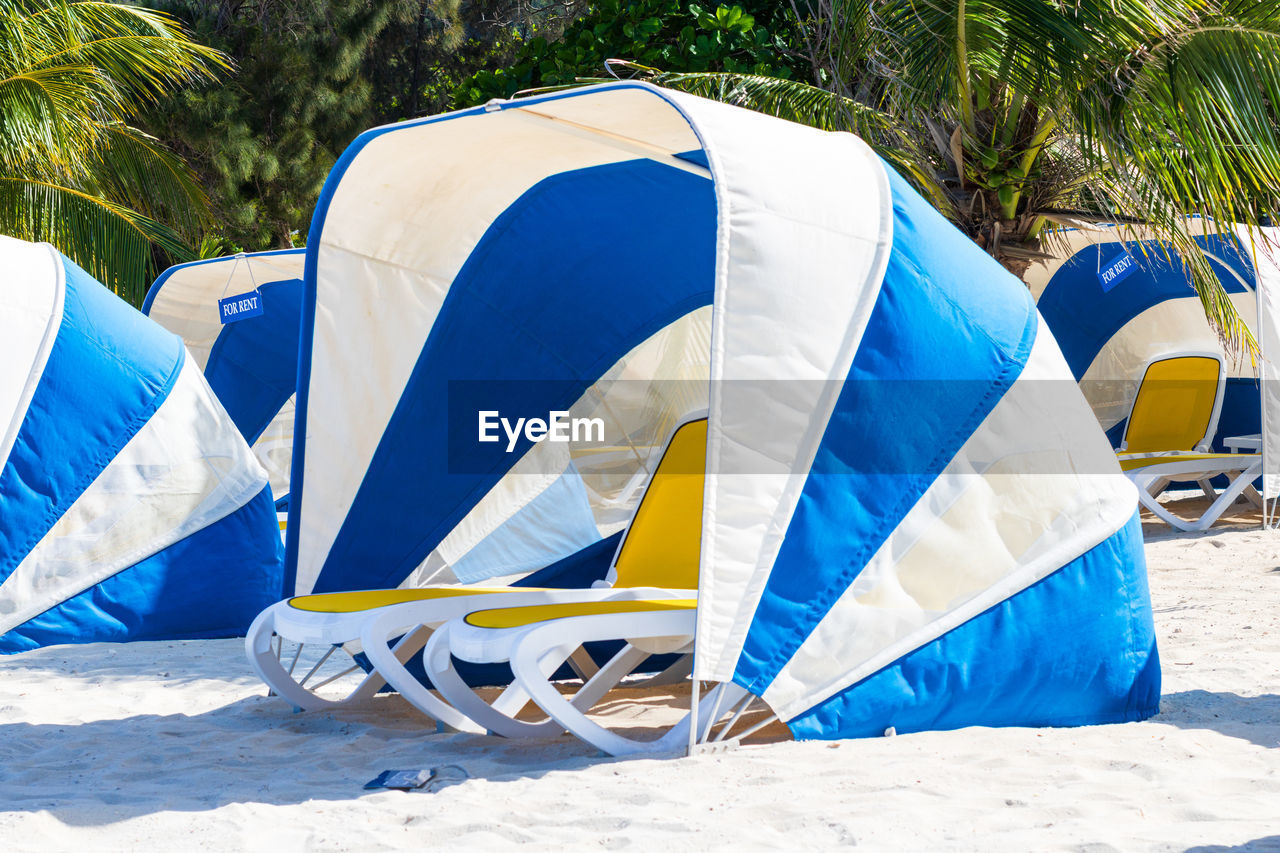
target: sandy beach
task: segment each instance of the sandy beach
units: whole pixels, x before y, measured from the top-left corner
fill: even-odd
[[[1146,525],[1148,562],[1163,664],[1163,712],[1146,723],[1066,729],[971,729],[834,743],[781,741],[688,759],[609,759],[571,738],[522,742],[459,734],[436,734],[395,695],[340,713],[295,714],[251,676],[238,640],[54,647],[0,660],[0,846],[7,850],[137,849],[366,850],[436,847],[562,849],[794,849],[851,846],[876,850],[1280,850],[1280,534],[1261,531],[1254,516],[1244,516],[1202,535],[1176,534],[1158,525]],[[361,786],[384,769],[440,768],[441,781],[423,790],[367,792]],[[607,710],[647,722],[671,717],[668,706],[617,701]]]

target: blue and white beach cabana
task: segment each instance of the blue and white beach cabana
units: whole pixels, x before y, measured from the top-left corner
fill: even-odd
[[[1068,363],[1112,441],[1117,444],[1144,370],[1153,358],[1176,352],[1216,353],[1222,357],[1228,371],[1216,450],[1222,450],[1221,437],[1259,432],[1260,410],[1256,371],[1248,358],[1229,357],[1209,323],[1184,266],[1165,257],[1164,248],[1137,228],[1122,241],[1113,226],[1062,231],[1053,261],[1031,267],[1026,277],[1041,314],[1055,334]],[[1205,220],[1194,219],[1188,223],[1240,315],[1257,336],[1257,266],[1252,254],[1256,247],[1247,233],[1215,233]]]
[[[1275,295],[1280,286],[1280,269],[1276,254],[1280,247],[1280,229],[1217,225],[1208,219],[1190,218],[1185,226],[1203,250],[1233,305],[1262,348],[1257,361],[1246,352],[1229,352],[1209,324],[1184,264],[1166,257],[1166,249],[1140,227],[1130,227],[1122,236],[1114,225],[1062,231],[1054,260],[1030,268],[1026,278],[1042,315],[1055,334],[1069,365],[1113,445],[1120,445],[1139,386],[1154,361],[1182,355],[1206,355],[1221,361],[1225,376],[1217,415],[1206,448],[1219,454],[1234,449],[1262,452],[1268,503],[1280,496],[1280,475],[1273,473],[1275,449],[1280,446],[1280,371],[1275,352],[1280,334],[1280,311]]]
[[[278,597],[280,582],[279,540],[267,476],[185,352],[182,341],[142,316],[50,246],[0,237],[0,340],[4,355],[0,362],[0,652],[14,652],[55,643],[232,636],[243,632],[257,611]]]
[[[617,83],[479,108],[367,131],[346,151],[325,185],[308,239],[287,571],[298,593],[380,588],[520,573],[588,548],[624,525],[630,495],[672,425],[703,406],[709,413],[696,622],[695,679],[736,683],[766,702],[798,737],[836,737],[972,725],[1061,725],[1140,719],[1158,708],[1159,672],[1134,495],[1024,286],[945,221],[853,135],[824,133],[735,108],[634,83]],[[559,411],[604,422],[604,439],[480,441],[477,422],[491,411],[514,422]]]

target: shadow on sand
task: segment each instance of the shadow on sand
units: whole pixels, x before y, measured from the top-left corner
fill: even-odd
[[[233,803],[293,804],[309,801],[344,801],[378,793],[364,791],[362,786],[384,770],[458,766],[468,778],[495,781],[537,777],[552,771],[573,770],[612,760],[572,737],[519,742],[495,737],[454,733],[438,734],[397,696],[379,696],[359,707],[332,713],[293,714],[280,700],[256,695],[202,714],[146,714],[74,724],[11,723],[0,726],[0,811],[46,811],[72,826],[96,826],[162,811],[205,811]]]
[[[1280,835],[1274,835],[1252,840],[1239,845],[1216,845],[1198,846],[1186,849],[1186,853],[1245,853],[1253,851],[1280,851]]]
[[[1165,694],[1161,700],[1161,713],[1153,720],[1187,730],[1212,730],[1227,736],[1244,740],[1268,748],[1280,747],[1280,695],[1270,694],[1248,697],[1229,692],[1191,690],[1177,693]]]

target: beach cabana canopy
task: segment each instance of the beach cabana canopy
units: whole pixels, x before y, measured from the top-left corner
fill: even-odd
[[[1264,451],[1264,494],[1269,504],[1280,495],[1280,474],[1274,467],[1280,441],[1280,303],[1276,302],[1280,287],[1280,228],[1223,227],[1199,217],[1188,219],[1186,227],[1206,253],[1217,277],[1261,349],[1257,360],[1245,351],[1229,352],[1208,322],[1184,263],[1166,256],[1167,248],[1136,227],[1122,236],[1113,225],[1063,231],[1053,261],[1032,267],[1026,278],[1042,315],[1055,334],[1070,367],[1113,445],[1119,445],[1141,379],[1152,360],[1180,354],[1211,354],[1221,359],[1226,369],[1226,383],[1212,449],[1216,452],[1230,451],[1223,440],[1233,437],[1261,437],[1251,449]]]
[[[320,199],[308,240],[287,573],[298,593],[410,585],[448,574],[467,580],[552,562],[609,534],[670,424],[703,405],[709,412],[694,677],[738,683],[766,701],[799,737],[834,737],[981,724],[1069,724],[1136,719],[1156,712],[1159,680],[1135,497],[1024,286],[944,220],[860,141],[637,83],[618,83],[510,102],[372,130],[358,137],[333,170]],[[555,411],[600,419],[604,430],[556,442],[532,432],[482,442],[482,418],[546,418]]]
[[[150,288],[142,312],[182,338],[192,359],[269,474],[273,494],[281,505],[287,499],[293,438],[294,405],[304,249],[291,249],[207,259],[174,266],[164,271]],[[252,292],[260,296],[261,313],[224,323],[219,307],[221,301]]]
[[[266,476],[177,338],[142,316],[50,246],[0,237],[0,338],[5,358],[0,359],[0,653],[57,643],[226,636],[242,633],[258,610],[277,597],[280,580],[279,536]]]
[[[1113,225],[1061,232],[1053,260],[1030,268],[1026,278],[1042,315],[1052,329],[1077,380],[1112,442],[1117,446],[1142,375],[1151,360],[1173,353],[1210,353],[1220,355],[1228,370],[1215,450],[1222,452],[1221,437],[1258,433],[1260,422],[1259,390],[1251,359],[1227,353],[1209,323],[1183,263],[1167,258],[1165,247],[1138,228],[1123,240]],[[1219,233],[1207,220],[1192,219],[1187,224],[1243,320],[1257,336],[1257,267],[1252,252],[1261,248],[1244,232]]]

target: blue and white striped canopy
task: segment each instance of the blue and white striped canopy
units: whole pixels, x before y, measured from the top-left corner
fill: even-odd
[[[291,464],[302,277],[305,254],[303,249],[288,249],[208,259],[178,265],[165,270],[150,288],[141,311],[183,340],[191,357],[269,475],[272,491],[280,508],[286,506]],[[219,315],[219,300],[254,292],[258,293],[262,314],[224,324]]]
[[[517,574],[588,549],[624,524],[670,425],[703,408],[709,412],[695,664],[696,678],[739,683],[764,699],[800,737],[835,737],[971,725],[1077,724],[1142,718],[1158,708],[1159,672],[1134,495],[1025,287],[950,225],[854,136],[820,131],[629,81],[516,101],[368,131],[345,152],[323,190],[308,240],[287,569],[300,593]],[[559,411],[602,421],[605,440],[480,442],[477,423],[489,411],[512,420]]]
[[[242,632],[261,608],[279,597],[281,557],[278,530],[266,476],[177,338],[142,316],[50,246],[0,237],[0,336],[4,349],[0,376],[0,652],[13,652],[56,643],[229,636]]]

